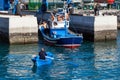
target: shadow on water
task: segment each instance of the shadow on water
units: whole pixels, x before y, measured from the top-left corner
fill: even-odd
[[[9,45],[4,43],[0,43],[0,57],[6,57],[4,56],[8,55],[9,51]]]
[[[40,79],[48,80],[47,79],[49,80],[50,75],[49,77],[50,73],[50,71],[49,73],[51,66],[49,65],[45,65],[38,67],[34,65],[33,64],[32,71],[33,73],[39,76]]]
[[[6,76],[7,68],[8,63],[9,65],[8,58],[6,57],[9,53],[9,45],[8,44],[0,43],[0,74],[1,72],[0,76],[0,80],[2,80],[2,77],[5,76]],[[4,78],[3,77],[3,79],[4,79]]]
[[[45,65],[38,67],[34,65],[33,65],[32,69],[33,73],[37,73],[36,74],[40,75],[45,71],[50,71],[48,70],[50,66],[51,65]]]

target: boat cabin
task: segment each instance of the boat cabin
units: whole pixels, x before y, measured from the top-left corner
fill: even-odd
[[[58,12],[60,13],[56,13],[55,16],[52,12],[51,15],[51,22],[52,24],[50,26],[50,34],[53,38],[53,36],[57,38],[58,37],[64,37],[66,35],[68,27],[69,27],[69,17],[68,13],[62,12]]]
[[[52,36],[53,34],[55,38],[60,37],[64,37],[66,35],[67,29],[69,26],[69,21],[55,21],[57,22],[53,22],[52,25],[51,30],[50,28],[50,33]]]

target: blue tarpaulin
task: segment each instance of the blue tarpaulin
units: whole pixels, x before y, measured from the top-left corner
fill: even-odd
[[[72,3],[72,0],[67,0],[67,4],[68,4]]]
[[[10,6],[10,4],[9,0],[0,0],[0,10],[8,10]]]
[[[17,8],[18,0],[14,0],[14,7],[12,11],[13,14],[16,14],[17,10]]]
[[[38,11],[39,14],[43,14],[46,10],[47,12],[48,4],[48,0],[42,0],[42,4]]]

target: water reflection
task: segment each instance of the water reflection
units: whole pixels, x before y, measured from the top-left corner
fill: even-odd
[[[9,45],[2,43],[0,43],[0,73],[3,73],[1,74],[0,75],[0,79],[4,79],[3,75],[4,76],[6,76],[7,68],[9,66],[7,66],[9,63],[8,58],[5,56],[9,55]]]
[[[35,64],[32,68],[33,73],[37,75],[39,75],[37,76],[41,79],[45,79],[44,80],[48,78],[50,74],[50,65],[44,65],[40,67],[36,67]]]
[[[0,43],[0,58],[2,58],[9,54],[9,45],[4,43]]]
[[[104,42],[94,43],[94,47],[95,61],[95,69],[96,67],[98,74],[99,72],[99,77],[97,78],[104,79],[111,79],[112,78],[114,80],[118,80],[119,79],[118,76],[120,73],[119,71],[118,73],[119,67],[120,69],[119,62],[119,56],[120,58],[119,54],[120,55],[117,51],[117,46],[119,45],[115,42],[117,41],[111,41],[109,42]]]
[[[82,46],[78,48],[74,49],[67,49],[60,47],[54,47],[45,45],[42,43],[38,45],[38,44],[17,45],[0,45],[0,62],[1,60],[0,67],[0,73],[1,71],[0,78],[1,80],[8,79],[18,79],[22,80],[23,79],[34,80],[38,79],[47,80],[45,79],[51,80],[55,80],[59,79],[64,80],[70,80],[74,79],[79,80],[119,80],[120,78],[119,76],[120,72],[120,58],[119,60],[120,54],[120,47],[119,42],[120,44],[120,36],[119,38],[118,36],[117,41],[99,42],[94,43],[90,42],[83,42]],[[31,60],[33,54],[38,54],[39,50],[41,50],[42,47],[44,47],[46,51],[49,51],[53,53],[55,58],[52,64],[48,66],[44,66],[40,68],[36,68],[33,64]],[[118,35],[119,36],[120,35],[120,31]]]
[[[1,44],[0,49],[1,47],[0,52],[0,63],[1,61],[0,66],[1,70],[0,68],[1,75],[0,73],[0,79],[12,79],[25,78],[27,79],[29,75],[32,76],[31,73],[32,73],[31,69],[32,65],[31,58],[32,56],[31,55],[35,53],[37,53],[38,49],[37,47],[39,47],[35,44],[27,45],[5,45],[5,43],[3,47]]]

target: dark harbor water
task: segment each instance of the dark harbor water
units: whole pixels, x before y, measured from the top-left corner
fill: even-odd
[[[14,45],[0,44],[0,80],[120,80],[120,31],[118,31],[118,35],[117,40],[113,41],[103,42],[91,43],[93,42],[84,42],[81,47],[80,47],[76,49],[67,49],[59,47],[55,47],[47,46],[41,43],[39,45],[37,44],[18,45]],[[55,58],[52,64],[51,65],[43,66],[39,68],[34,67],[32,61],[31,62],[32,55],[37,54],[38,54],[38,51],[43,47],[48,51],[52,52],[54,54],[54,58]]]

